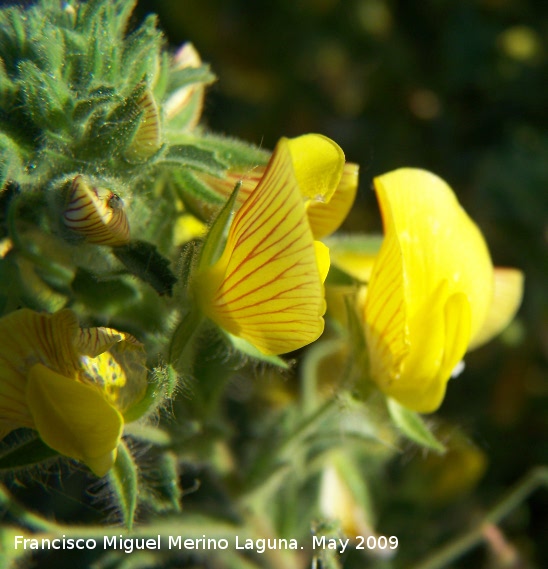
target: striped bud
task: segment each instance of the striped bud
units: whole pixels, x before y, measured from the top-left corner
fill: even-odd
[[[158,107],[150,89],[146,89],[137,102],[139,107],[142,112],[141,122],[130,145],[126,151],[126,157],[131,160],[143,161],[149,158],[159,150],[161,146],[161,132],[160,117]]]
[[[70,190],[67,206],[63,214],[63,219],[66,226],[77,233],[85,237],[88,242],[102,245],[119,246],[127,244],[130,239],[129,225],[122,200],[118,195],[106,188],[97,188],[86,183],[81,175],[74,177]]]
[[[166,119],[169,121],[182,113],[186,110],[190,110],[186,129],[190,130],[197,126],[202,113],[204,96],[204,83],[191,83],[179,88],[173,92],[165,102],[163,106]],[[173,71],[179,71],[183,69],[188,69],[199,68],[202,64],[202,60],[198,52],[191,42],[185,42],[178,50],[175,54],[173,60]]]

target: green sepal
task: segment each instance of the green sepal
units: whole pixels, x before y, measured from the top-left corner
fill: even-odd
[[[9,74],[13,76],[17,74],[16,67],[24,48],[28,43],[28,35],[26,27],[27,17],[23,11],[17,7],[10,7],[0,10],[0,45],[5,46],[2,50],[2,58]]]
[[[95,83],[99,82],[115,82],[116,75],[119,69],[118,57],[116,51],[117,43],[112,41],[111,32],[102,20],[98,19],[91,20],[88,38],[82,37],[78,39],[87,40],[82,50],[87,55],[77,63],[82,71],[78,74],[78,79],[81,87],[89,87]]]
[[[159,55],[159,61],[157,74],[155,78],[154,85],[151,85],[153,95],[155,100],[162,102],[165,97],[166,91],[168,87],[170,63],[170,55],[165,51],[161,51]]]
[[[79,100],[75,105],[73,115],[73,120],[76,122],[83,122],[94,113],[97,113],[101,107],[108,108],[108,107],[116,96],[116,92],[112,87],[105,85],[100,85],[91,91],[88,96]]]
[[[72,101],[70,92],[63,82],[56,79],[54,75],[43,71],[30,61],[22,61],[19,65],[20,77],[23,84],[22,94],[26,112],[37,126],[55,131],[70,129],[70,121]]]
[[[259,351],[255,346],[243,339],[227,333],[225,333],[233,347],[239,352],[256,359],[283,369],[289,369],[290,365],[285,360],[278,356],[274,355],[266,355]]]
[[[209,65],[203,65],[199,67],[187,67],[180,69],[171,70],[169,76],[167,90],[167,97],[182,88],[188,86],[195,84],[201,84],[206,85],[216,81],[216,76],[210,69]]]
[[[81,143],[82,147],[80,151],[91,157],[96,157],[106,159],[121,154],[131,143],[141,123],[142,111],[139,101],[147,86],[142,83],[135,87],[130,96],[120,102],[106,115],[102,112],[98,113],[91,117],[86,128],[86,137]]]
[[[155,512],[181,512],[181,507],[182,491],[179,482],[178,459],[174,453],[164,451],[155,457],[153,473],[148,474],[153,476],[152,481],[154,488],[154,492],[147,492],[145,499],[152,507]]]
[[[111,40],[121,40],[126,30],[130,16],[137,4],[137,0],[90,0],[87,2],[79,4],[77,12],[78,17],[77,26],[87,32],[91,32],[94,24],[101,23],[111,33]],[[42,0],[47,5],[51,0]]]
[[[392,398],[387,397],[387,406],[390,416],[398,430],[407,438],[423,447],[427,448],[441,454],[446,452],[445,446],[440,442],[436,438],[429,429],[419,414],[404,407]]]
[[[187,241],[182,247],[179,262],[179,284],[185,296],[190,285],[194,264],[199,251],[199,242],[196,240]]]
[[[172,366],[168,365],[153,368],[153,374],[154,380],[160,385],[166,398],[170,398],[174,397],[178,384],[178,377],[176,372]]]
[[[226,165],[217,159],[214,152],[202,148],[193,144],[178,144],[170,146],[166,153],[162,157],[159,161],[159,165],[167,164],[166,165],[190,168],[208,173],[220,175],[225,169]]]
[[[193,361],[192,353],[193,347],[193,340],[199,329],[203,320],[203,314],[196,308],[192,308],[183,314],[179,324],[175,330],[172,337],[169,348],[169,360],[175,370],[188,370],[191,366],[190,362]]]
[[[120,247],[113,248],[113,253],[124,265],[129,272],[150,285],[161,295],[166,295],[171,296],[173,291],[173,287],[177,280],[170,268],[170,261],[162,255],[153,244],[144,241],[134,240],[128,244]]]
[[[159,53],[161,45],[162,37],[157,28],[158,17],[154,14],[150,14],[139,27],[135,32],[128,36],[123,44],[123,50],[121,60],[121,66],[127,85],[134,85],[147,75],[147,72],[155,67],[155,60],[159,57]],[[153,78],[146,77],[148,81]]]
[[[115,462],[108,474],[108,478],[111,488],[119,507],[122,517],[122,521],[129,531],[132,529],[137,506],[138,486],[138,470],[133,458],[129,450],[124,442],[120,441],[117,451],[117,457]]]
[[[198,271],[206,268],[214,264],[221,255],[224,249],[229,228],[231,223],[235,208],[237,196],[242,183],[238,181],[231,195],[215,219],[208,233],[202,249],[200,255],[197,268]]]
[[[164,401],[167,394],[172,392],[171,386],[169,382],[162,378],[162,382],[158,380],[158,374],[154,379],[148,383],[144,394],[142,398],[135,402],[122,413],[124,418],[124,423],[131,423],[148,414],[159,407]],[[172,379],[170,376],[168,379]]]
[[[183,202],[188,211],[203,221],[210,221],[204,218],[203,207],[204,203],[220,209],[225,200],[216,193],[205,183],[196,176],[188,169],[172,169],[170,173],[170,181],[178,196]]]
[[[271,153],[261,148],[237,139],[209,133],[195,142],[205,149],[213,151],[218,159],[227,164],[230,169],[235,169],[240,170],[244,168],[252,168],[258,165],[266,165],[270,157]]]
[[[34,465],[59,456],[59,453],[45,444],[40,438],[36,437],[31,440],[10,448],[0,455],[0,471],[9,471]]]

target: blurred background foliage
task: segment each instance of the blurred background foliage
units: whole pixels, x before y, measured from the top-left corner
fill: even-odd
[[[156,12],[173,48],[190,39],[220,78],[206,98],[205,121],[209,128],[271,149],[279,137],[318,131],[338,141],[349,159],[362,165],[359,202],[343,228],[350,231],[372,231],[381,227],[370,182],[374,176],[403,165],[432,169],[451,184],[460,200],[485,233],[495,264],[520,267],[526,274],[526,296],[518,319],[503,336],[467,358],[465,374],[450,382],[448,395],[437,417],[440,436],[459,427],[463,437],[445,458],[424,457],[421,452],[408,448],[391,466],[372,496],[379,516],[377,532],[400,537],[400,562],[424,558],[432,548],[464,530],[534,466],[548,463],[548,129],[548,70],[547,66],[548,4],[542,0],[284,0],[251,3],[245,0],[141,0],[135,16],[137,22],[148,12]],[[452,567],[548,567],[548,491],[540,490],[503,524],[509,547],[496,557],[486,549],[477,549]],[[364,560],[350,555],[347,567],[362,567]]]

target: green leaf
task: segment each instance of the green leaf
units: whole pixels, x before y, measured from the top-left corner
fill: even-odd
[[[55,457],[59,456],[58,452],[52,449],[43,442],[40,438],[37,437],[9,449],[0,456],[0,471],[7,471],[34,465]]]
[[[387,398],[387,405],[390,415],[396,426],[403,435],[412,441],[422,446],[441,454],[445,453],[446,450],[444,445],[436,439],[423,420],[418,414],[404,407],[392,398]]]
[[[118,446],[117,458],[113,466],[108,475],[109,482],[119,506],[124,524],[130,531],[132,528],[137,505],[138,485],[138,474],[137,467],[132,456],[124,442],[122,440]]]
[[[161,295],[172,295],[173,287],[177,280],[170,268],[170,261],[162,255],[153,244],[144,241],[134,240],[127,245],[113,248],[113,252],[118,259],[122,262],[128,271],[150,285]]]

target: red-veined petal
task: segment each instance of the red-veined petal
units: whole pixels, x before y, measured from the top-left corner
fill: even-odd
[[[294,350],[315,340],[323,332],[325,305],[322,278],[328,267],[325,248],[316,249],[303,204],[302,195],[332,191],[330,184],[338,184],[344,161],[340,161],[340,148],[308,136],[290,141],[284,138],[278,143],[261,181],[237,212],[230,228],[226,247],[218,262],[198,276],[195,283],[195,291],[205,313],[220,326],[232,334],[246,339],[265,354],[279,354]],[[316,164],[309,153],[319,149],[320,161]],[[297,159],[300,152],[306,155],[306,159]],[[328,147],[332,147],[332,156],[328,156]]]

